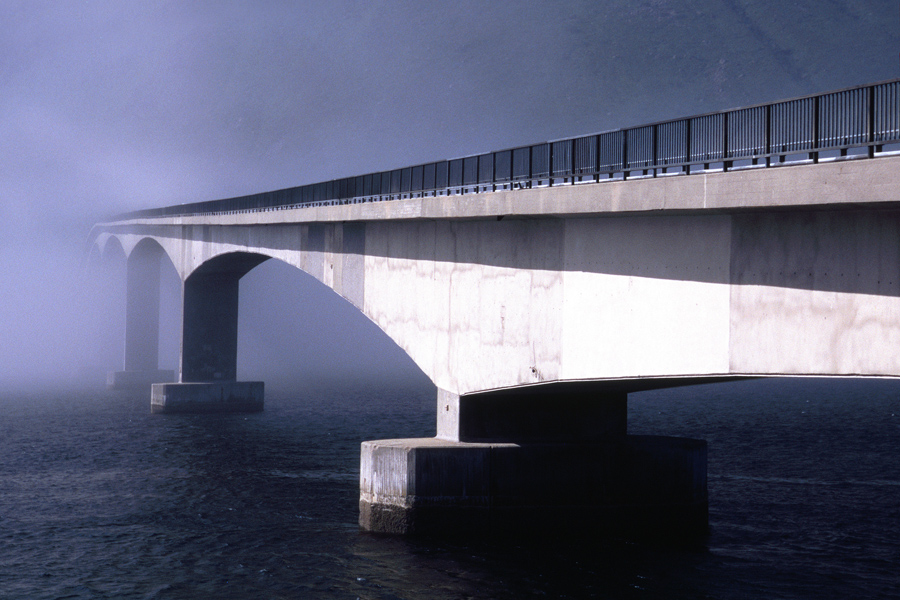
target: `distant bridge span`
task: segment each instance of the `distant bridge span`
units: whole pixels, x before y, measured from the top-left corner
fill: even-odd
[[[359,195],[268,207],[271,199],[241,208],[235,200],[137,213],[94,227],[91,246],[99,253],[115,238],[129,257],[125,376],[142,372],[157,376],[156,349],[139,342],[158,325],[158,259],[165,253],[184,282],[184,325],[179,384],[154,385],[155,408],[209,407],[231,395],[238,408],[261,407],[261,391],[232,384],[236,376],[238,280],[266,258],[277,258],[304,270],[355,305],[408,353],[438,388],[438,439],[365,442],[361,478],[361,523],[368,529],[408,532],[435,530],[462,522],[502,529],[500,513],[515,521],[536,505],[534,487],[555,489],[552,507],[561,514],[586,505],[605,527],[622,520],[610,507],[627,505],[631,522],[706,524],[705,446],[700,442],[634,438],[625,434],[625,399],[628,391],[709,379],[785,375],[900,377],[900,157],[893,151],[900,138],[898,82],[887,83],[892,99],[879,108],[873,86],[850,91],[849,98],[862,98],[861,135],[825,157],[822,142],[802,149],[793,166],[761,167],[792,160],[771,150],[740,165],[722,155],[702,163],[649,163],[635,173],[622,158],[620,175],[602,183],[579,183],[580,175],[497,182],[498,153],[491,153],[492,181],[469,189],[411,190],[387,202]],[[657,159],[667,130],[696,145],[696,118],[648,127]],[[809,101],[815,140],[830,126],[825,114],[831,94]],[[879,109],[896,133],[873,139]],[[565,469],[548,456],[566,447]],[[780,104],[757,111],[771,121]],[[509,151],[509,173],[515,173],[516,149]],[[602,133],[592,141],[602,156]],[[596,156],[591,182],[599,180]]]

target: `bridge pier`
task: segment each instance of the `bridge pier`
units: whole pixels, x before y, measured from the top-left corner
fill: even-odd
[[[174,381],[174,371],[158,369],[160,302],[160,262],[163,251],[156,245],[146,244],[137,246],[127,260],[126,289],[126,315],[124,361],[124,370],[111,372],[107,376],[107,386],[112,389],[148,388],[153,383]]]
[[[151,392],[151,413],[234,413],[259,412],[263,410],[264,402],[264,382],[255,382],[220,381],[222,382],[189,382],[153,384]]]
[[[594,535],[613,534],[679,537],[701,534],[707,530],[706,442],[699,440],[626,434],[626,393],[599,393],[592,385],[579,383],[461,396],[438,391],[438,436],[434,438],[369,441],[362,444],[360,484],[360,528],[375,532],[413,534],[561,535]]]
[[[211,260],[188,277],[183,287],[183,320],[180,382],[153,384],[151,394],[151,413],[192,412],[257,412],[264,409],[264,382],[240,382],[236,381],[237,365],[239,279],[266,258],[258,255],[236,253]]]

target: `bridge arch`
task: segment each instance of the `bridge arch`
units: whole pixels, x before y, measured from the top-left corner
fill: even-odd
[[[94,229],[92,247],[102,249],[117,247],[129,259],[135,261],[141,256],[166,254],[182,283],[180,348],[181,380],[186,382],[221,379],[233,379],[236,375],[236,315],[229,315],[237,304],[238,280],[259,264],[269,259],[276,259],[318,281],[356,309],[398,349],[398,356],[409,357],[419,372],[437,385],[427,359],[402,342],[405,331],[396,329],[396,325],[384,319],[384,314],[391,314],[383,299],[368,304],[364,301],[365,271],[365,228],[346,224],[293,227],[267,227],[264,235],[248,234],[246,229],[197,226],[132,227],[127,229]],[[224,356],[234,357],[221,363],[222,356],[203,367],[204,346],[212,345],[198,341],[208,329],[227,333]],[[209,322],[195,332],[186,321],[195,321],[192,305],[199,306],[205,303],[229,314],[226,328]],[[211,285],[229,288],[224,296],[218,296],[209,289]],[[208,300],[195,298],[189,288]],[[199,346],[192,345],[195,338]]]
[[[161,258],[164,255],[183,281],[183,276],[177,258],[179,254],[175,245],[172,240],[162,236],[121,232],[117,231],[101,231],[94,234],[88,251],[89,261],[93,262],[98,259],[106,261],[114,257],[120,257],[125,261],[129,260],[136,251],[139,256],[145,257],[152,254]]]
[[[157,240],[149,237],[140,239],[131,247],[126,260],[126,300],[124,372],[157,373],[159,368],[160,326],[162,269],[166,266],[171,271],[172,265],[167,254]]]
[[[127,257],[126,251],[121,241],[116,235],[109,233],[102,233],[97,236],[90,248],[89,260],[93,263],[97,261],[103,262],[120,258],[124,261]]]
[[[306,270],[269,253],[239,251],[216,254],[197,266],[185,280],[182,381],[203,381],[233,379],[239,374],[254,379],[284,381],[290,376],[286,365],[306,366],[305,374],[328,375],[331,363],[343,378],[359,374],[369,379],[379,377],[389,363],[391,373],[422,383],[427,377],[395,340],[357,306]],[[283,355],[287,364],[280,368],[263,361],[263,357],[278,361]],[[280,354],[268,346],[272,344],[285,353]],[[262,357],[255,361],[250,357],[258,354]],[[217,333],[216,337],[209,331],[214,328]],[[261,329],[256,337],[251,332]]]
[[[141,387],[157,381],[172,381],[174,371],[159,369],[160,357],[169,367],[176,362],[179,351],[180,335],[174,332],[179,329],[182,281],[172,257],[171,249],[164,246],[165,237],[148,235],[144,232],[100,231],[95,229],[88,244],[88,268],[97,275],[98,289],[114,301],[108,306],[103,302],[105,317],[103,326],[98,328],[98,335],[104,339],[104,348],[118,348],[119,357],[104,356],[102,364],[111,369],[107,373],[107,385],[114,389]]]
[[[156,238],[150,237],[143,237],[132,247],[127,257],[129,261],[138,260],[154,257],[161,258],[165,255],[167,259],[171,260],[165,250]]]
[[[93,359],[98,371],[98,382],[109,375],[106,374],[122,368],[125,315],[125,300],[127,256],[121,242],[113,235],[105,233],[97,237],[90,245],[85,266],[89,284],[84,287],[93,323],[93,334],[97,345]]]

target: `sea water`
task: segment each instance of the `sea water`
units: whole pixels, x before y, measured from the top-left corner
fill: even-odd
[[[0,599],[181,598],[367,598],[371,599],[552,598],[900,598],[900,382],[877,380],[771,380],[736,382],[633,394],[629,399],[629,432],[703,438],[709,442],[710,536],[696,543],[667,545],[603,538],[572,543],[564,540],[451,542],[364,534],[357,530],[359,447],[361,440],[434,435],[435,392],[426,385],[403,386],[362,382],[303,384],[269,391],[265,413],[245,415],[150,415],[148,394],[101,391],[0,393]]]

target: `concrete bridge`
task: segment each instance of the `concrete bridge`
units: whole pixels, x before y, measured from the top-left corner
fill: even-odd
[[[479,529],[483,531],[549,527],[699,531],[707,526],[706,449],[703,441],[626,435],[626,394],[643,389],[763,375],[900,377],[900,159],[900,81],[552,143],[504,151],[245,198],[145,211],[95,226],[90,241],[97,256],[118,243],[128,258],[125,371],[111,375],[111,384],[176,380],[152,385],[152,411],[262,410],[262,382],[236,382],[238,280],[261,262],[274,257],[305,271],[351,302],[402,347],[438,388],[436,438],[366,442],[362,445],[360,523],[364,529],[406,533]],[[157,371],[159,260],[171,260],[183,283],[183,337],[178,375]],[[778,136],[781,112],[796,128],[803,145]],[[614,164],[603,159],[611,141],[622,144]],[[765,132],[760,143],[745,140],[756,130]],[[831,110],[842,128],[834,137]],[[647,161],[638,159],[647,138]],[[593,143],[593,160],[583,159]]]

